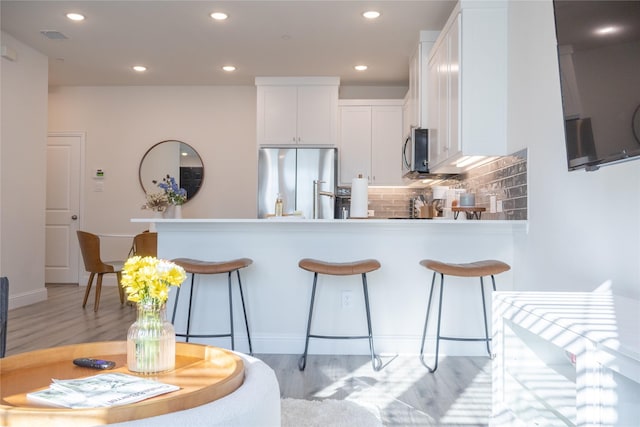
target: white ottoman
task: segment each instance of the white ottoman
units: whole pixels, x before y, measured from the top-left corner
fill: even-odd
[[[244,384],[234,392],[213,402],[193,408],[168,414],[137,420],[113,424],[109,426],[122,427],[137,427],[214,426],[237,427],[281,427],[281,416],[280,391],[275,373],[268,365],[256,358],[236,352],[235,353],[244,360],[245,374]]]

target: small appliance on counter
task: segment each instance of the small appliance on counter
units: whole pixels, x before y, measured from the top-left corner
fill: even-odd
[[[444,209],[446,205],[447,193],[450,187],[446,186],[434,186],[432,189],[432,200],[431,205],[434,218],[444,218]]]
[[[335,208],[335,212],[334,217],[337,219],[348,219],[350,214],[351,194],[351,187],[345,186],[340,186],[336,188]]]

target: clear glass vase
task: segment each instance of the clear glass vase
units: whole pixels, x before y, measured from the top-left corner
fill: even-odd
[[[156,302],[137,303],[137,319],[128,330],[127,339],[127,366],[130,371],[145,374],[152,374],[170,370],[175,367],[175,352],[176,346],[175,331],[173,325],[166,320],[166,307],[164,303],[160,304]]]

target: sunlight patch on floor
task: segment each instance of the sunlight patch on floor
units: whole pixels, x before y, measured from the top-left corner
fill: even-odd
[[[440,421],[443,424],[471,425],[488,424],[491,416],[492,394],[492,378],[489,363],[483,369],[465,389],[460,396],[450,407]]]

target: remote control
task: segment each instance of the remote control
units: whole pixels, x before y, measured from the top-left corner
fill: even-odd
[[[113,369],[115,366],[115,362],[105,360],[89,358],[78,358],[73,360],[73,363],[78,366],[96,369]]]

